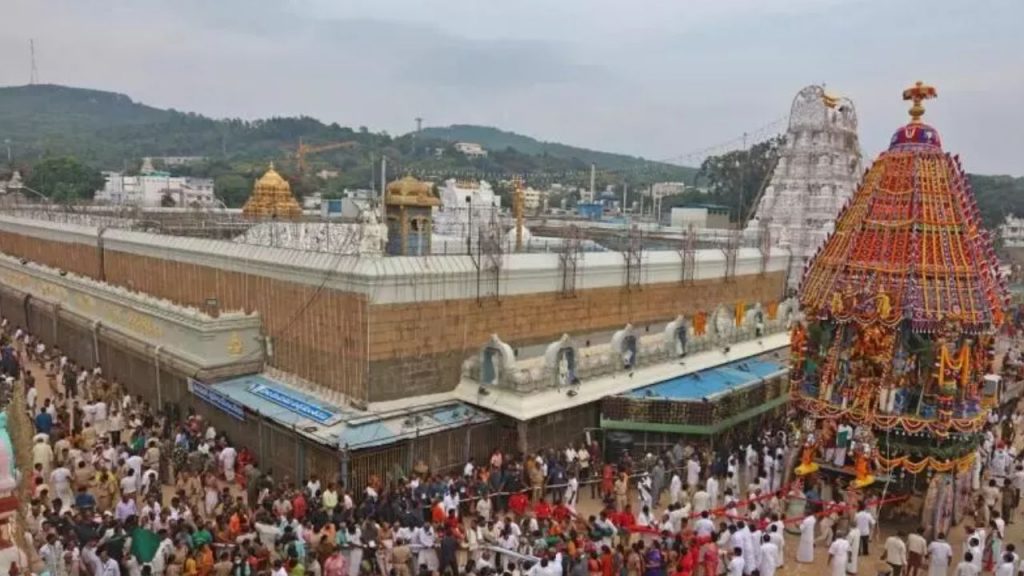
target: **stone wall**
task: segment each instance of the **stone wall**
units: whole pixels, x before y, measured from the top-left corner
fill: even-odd
[[[0,233],[0,246],[1,252],[95,279],[100,279],[99,253],[94,245],[83,244],[75,242],[68,242],[51,239],[42,239],[31,236],[11,233],[5,231]]]
[[[673,251],[645,253],[641,283],[626,290],[626,268],[620,253],[587,254],[582,260],[574,296],[561,295],[562,275],[555,254],[519,254],[508,256],[500,277],[500,298],[490,297],[490,280],[483,279],[483,297],[478,299],[482,280],[468,256],[375,259],[242,245],[232,242],[156,235],[110,229],[102,233],[92,228],[0,216],[0,252],[60,268],[185,305],[207,309],[208,300],[215,299],[221,310],[258,311],[271,341],[269,364],[362,401],[382,401],[452,390],[458,383],[463,361],[496,333],[514,347],[551,341],[566,332],[579,335],[620,328],[630,322],[643,333],[645,325],[725,304],[779,301],[782,295],[788,255],[774,252],[767,262],[752,248],[738,255],[734,279],[724,282],[725,256],[718,250],[697,251],[693,282],[682,283],[681,256]]]
[[[739,276],[727,283],[722,280],[699,280],[691,284],[674,283],[648,285],[639,290],[628,291],[623,288],[601,288],[579,291],[574,297],[565,297],[558,293],[544,293],[483,300],[453,300],[371,306],[369,312],[370,400],[378,401],[451,389],[458,380],[463,361],[484,346],[491,334],[498,334],[502,340],[515,347],[554,341],[564,333],[579,335],[620,328],[631,322],[642,334],[646,324],[670,320],[681,314],[689,316],[700,310],[710,312],[720,304],[768,302],[781,300],[786,274],[780,271],[761,275]]]
[[[271,336],[271,365],[335,389],[358,399],[366,399],[365,370],[366,299],[361,295],[336,291],[309,284],[288,282],[258,274],[249,274],[175,260],[136,255],[105,248],[103,252],[103,278],[109,283],[170,300],[176,303],[205,309],[209,298],[216,299],[221,310],[261,311],[264,333]],[[97,247],[0,231],[0,252],[100,279]]]

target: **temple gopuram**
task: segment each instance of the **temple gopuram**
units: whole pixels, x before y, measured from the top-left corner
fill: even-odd
[[[243,207],[242,211],[244,216],[254,218],[296,218],[302,215],[302,210],[292,193],[289,183],[276,171],[272,163],[266,173],[255,182],[252,194]]]
[[[809,481],[825,471],[847,477],[853,491],[914,495],[920,506],[923,523],[929,530],[943,532],[960,520],[970,495],[976,454],[996,391],[984,386],[993,366],[995,337],[1009,299],[988,232],[984,231],[972,191],[958,158],[943,151],[938,130],[922,122],[924,101],[937,96],[935,89],[920,82],[905,91],[902,98],[912,101],[910,122],[896,131],[887,150],[880,154],[838,217],[835,230],[810,263],[801,283],[799,298],[802,317],[791,334],[791,386],[794,402],[801,414],[801,461],[795,472]]]
[[[789,250],[793,256],[786,284],[795,290],[809,260],[822,245],[833,229],[833,223],[840,209],[853,194],[863,170],[857,131],[857,116],[854,104],[850,99],[829,94],[823,86],[813,85],[802,89],[793,100],[785,142],[778,151],[778,158],[769,183],[759,201],[755,215],[748,223],[747,230],[752,233],[767,232],[771,243]]]

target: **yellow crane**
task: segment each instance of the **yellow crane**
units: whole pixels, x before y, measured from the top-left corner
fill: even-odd
[[[313,154],[343,148],[350,148],[358,146],[358,142],[352,141],[337,142],[314,145],[305,144],[300,137],[298,146],[294,155],[296,159],[296,167],[300,178],[303,178],[306,168],[306,155]]]

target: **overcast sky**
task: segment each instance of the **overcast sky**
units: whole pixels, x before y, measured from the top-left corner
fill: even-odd
[[[860,118],[862,148],[872,158],[907,117],[900,90],[919,78],[936,86],[941,98],[929,104],[926,119],[940,129],[947,149],[960,153],[968,171],[1024,175],[1024,1],[897,0],[4,0],[0,36],[0,85],[24,85],[29,78],[28,38],[35,38],[40,81],[122,92],[143,103],[218,116],[256,117],[305,114],[344,124],[404,134],[421,115],[426,126],[468,123],[492,125],[544,139],[658,159],[682,156],[755,130],[787,114],[793,95],[806,84],[826,82],[832,92],[853,98]]]

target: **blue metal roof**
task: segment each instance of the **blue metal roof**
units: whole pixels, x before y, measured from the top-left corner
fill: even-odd
[[[385,412],[368,410],[364,411],[336,405],[279,381],[265,374],[243,376],[214,384],[211,388],[230,400],[241,405],[247,410],[271,419],[323,444],[340,447],[347,444],[351,450],[390,444],[406,439],[491,420],[491,415],[461,402],[450,401]]]
[[[651,398],[686,401],[693,401],[711,397],[733,390],[746,387],[758,383],[763,379],[786,370],[785,366],[773,361],[750,358],[694,373],[688,374],[631,391],[621,396],[638,399]]]

